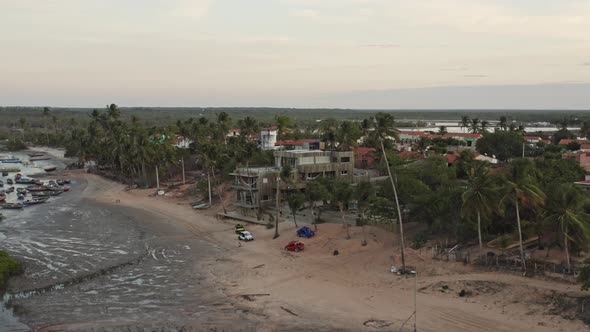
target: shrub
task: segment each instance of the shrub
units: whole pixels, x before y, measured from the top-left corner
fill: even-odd
[[[8,255],[7,251],[0,251],[0,289],[3,289],[9,277],[18,274],[22,272],[22,267],[21,263],[16,260]]]

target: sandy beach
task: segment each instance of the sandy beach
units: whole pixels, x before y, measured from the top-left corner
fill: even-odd
[[[295,238],[295,226],[290,222],[280,223],[280,238],[273,240],[274,230],[259,226],[247,225],[257,240],[246,243],[239,242],[233,230],[236,221],[215,219],[216,209],[197,211],[190,208],[187,200],[163,196],[153,196],[154,190],[125,190],[124,186],[82,171],[73,171],[66,174],[74,180],[73,193],[54,205],[53,218],[47,217],[44,222],[27,229],[24,217],[14,222],[25,223],[13,229],[28,234],[28,243],[19,237],[5,239],[2,245],[18,257],[29,257],[25,274],[11,280],[9,293],[62,285],[48,292],[10,301],[21,321],[39,331],[84,330],[100,327],[110,330],[137,328],[243,331],[314,330],[327,331],[398,331],[414,310],[414,295],[417,308],[417,327],[419,331],[577,331],[589,329],[583,322],[557,310],[556,303],[584,296],[577,285],[475,270],[472,266],[431,260],[429,250],[417,251],[410,250],[406,261],[418,271],[418,278],[399,276],[389,272],[393,254],[397,254],[394,235],[375,227],[366,227],[368,246],[361,246],[363,235],[360,227],[351,227],[352,239],[346,241],[343,226],[335,224],[321,224],[315,238],[305,240],[306,251],[288,254],[282,247]],[[414,322],[411,318],[401,331],[412,331]],[[46,236],[36,235],[35,230],[43,231]],[[458,296],[465,289],[467,296]]]

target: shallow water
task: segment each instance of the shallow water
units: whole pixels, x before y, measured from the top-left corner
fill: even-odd
[[[218,251],[216,247],[181,228],[164,222],[144,212],[115,205],[98,204],[90,199],[81,198],[87,184],[73,182],[71,191],[54,198],[47,203],[19,210],[3,210],[6,220],[0,224],[0,247],[25,264],[25,274],[11,279],[4,301],[7,306],[0,314],[0,330],[27,330],[26,326],[17,324],[12,308],[21,322],[33,328],[76,322],[88,323],[88,327],[111,326],[156,327],[171,323],[198,322],[204,326],[222,326],[235,319],[243,320],[245,330],[255,329],[220,293],[207,279],[206,264],[214,259]]]

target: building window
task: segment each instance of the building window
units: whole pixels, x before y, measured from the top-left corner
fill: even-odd
[[[265,201],[269,200],[269,196],[267,195],[263,195],[263,196],[262,200]]]
[[[328,177],[333,177],[331,178],[335,177],[336,172],[334,171],[327,171],[329,172],[325,172],[325,176]]]
[[[337,163],[338,162],[338,158],[336,157],[332,157],[332,161],[333,163]]]
[[[341,160],[341,162],[350,162],[350,157],[342,157]]]
[[[346,170],[341,170],[341,173],[339,174],[343,175],[347,175],[348,173],[348,171]]]

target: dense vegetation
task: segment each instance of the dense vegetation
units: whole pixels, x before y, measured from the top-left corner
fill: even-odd
[[[572,255],[576,255],[584,249],[589,239],[590,205],[587,193],[572,184],[584,178],[585,171],[574,159],[562,159],[562,153],[580,146],[562,146],[547,143],[525,144],[523,128],[502,114],[491,132],[491,123],[469,115],[455,116],[466,131],[483,134],[476,147],[479,153],[495,156],[501,161],[497,166],[476,159],[473,151],[463,150],[451,166],[445,156],[452,148],[464,147],[460,141],[444,138],[422,139],[413,147],[424,157],[417,161],[400,158],[395,144],[398,133],[395,129],[399,125],[391,113],[353,112],[355,121],[326,118],[320,122],[299,120],[305,110],[281,110],[280,114],[272,115],[270,109],[259,119],[238,109],[206,109],[197,115],[186,110],[158,110],[159,116],[171,117],[165,120],[141,109],[121,109],[113,104],[103,110],[83,111],[40,109],[23,111],[5,135],[9,142],[22,142],[66,147],[66,154],[117,177],[122,181],[144,185],[153,185],[156,169],[162,178],[173,176],[181,161],[187,161],[187,168],[198,170],[210,178],[217,196],[221,197],[230,174],[237,166],[273,165],[273,155],[260,149],[254,137],[262,126],[277,125],[280,139],[320,138],[328,149],[347,150],[359,145],[375,148],[377,167],[388,179],[379,183],[361,183],[357,185],[328,179],[319,179],[308,182],[305,191],[291,190],[282,199],[291,209],[292,215],[306,206],[315,212],[316,221],[321,220],[321,211],[327,207],[341,211],[344,226],[344,213],[351,201],[356,201],[359,213],[357,224],[397,224],[400,231],[400,242],[404,244],[403,225],[407,221],[423,223],[427,230],[411,241],[413,246],[421,245],[427,237],[445,235],[452,241],[478,244],[481,249],[485,242],[496,239],[503,243],[520,243],[520,260],[525,261],[523,241],[537,236],[539,245],[549,248],[557,247],[563,250],[565,270],[570,269]],[[590,131],[590,122],[574,117],[554,121],[559,127],[558,138],[576,137],[566,127],[575,122],[581,126],[580,135],[586,136]],[[189,150],[174,148],[176,134],[192,140]],[[196,187],[203,192],[209,190],[205,178],[201,178]],[[282,181],[292,181],[291,169],[281,171]],[[550,117],[556,118],[554,113],[542,113],[534,118],[537,122]],[[240,135],[227,136],[229,128],[240,128]],[[446,128],[439,128],[439,133],[444,134]],[[405,259],[402,245],[402,265]],[[544,140],[551,138],[540,134]]]

